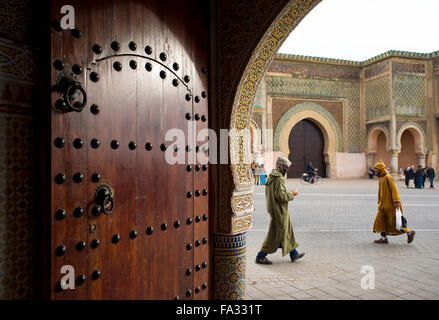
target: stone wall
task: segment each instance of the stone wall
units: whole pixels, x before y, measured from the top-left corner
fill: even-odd
[[[37,220],[37,197],[36,178],[38,170],[37,163],[37,132],[36,113],[38,109],[36,98],[39,76],[37,59],[38,45],[38,32],[33,19],[38,16],[30,0],[13,0],[11,1],[0,1],[0,9],[2,13],[0,17],[0,147],[1,151],[0,160],[0,299],[33,299],[36,294],[36,288],[38,251],[37,246],[38,239]]]

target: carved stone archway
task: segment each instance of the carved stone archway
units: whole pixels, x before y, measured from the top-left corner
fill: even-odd
[[[375,125],[368,131],[366,139],[367,143],[366,151],[367,163],[368,168],[374,168],[374,159],[378,149],[378,137],[382,132],[386,138],[386,148],[388,153],[391,149],[391,141],[389,132],[387,128],[380,124]]]
[[[294,106],[285,112],[279,121],[275,129],[273,142],[275,151],[280,151],[283,156],[288,157],[289,151],[288,139],[291,131],[296,124],[300,121],[306,119],[310,120],[318,126],[323,134],[324,140],[324,154],[327,176],[332,177],[336,177],[336,158],[335,153],[341,151],[342,145],[342,140],[341,131],[333,116],[326,110],[318,104],[310,102],[305,102]]]
[[[401,137],[404,132],[404,131],[409,130],[412,134],[415,140],[415,152],[418,153],[425,153],[427,149],[426,144],[426,136],[421,126],[414,122],[408,122],[403,125],[402,125],[398,131],[396,139],[396,142],[398,150],[402,149],[401,148]]]
[[[386,145],[388,152],[391,148],[390,147],[390,136],[388,131],[387,128],[382,125],[378,124],[379,125],[375,125],[368,131],[366,140],[367,142],[367,148],[366,153],[376,153],[377,149],[377,141],[378,135],[382,132],[383,132],[386,138],[387,146]]]
[[[401,138],[403,133],[408,130],[412,135],[414,139],[415,152],[418,158],[418,165],[425,166],[427,151],[426,140],[426,136],[421,126],[414,122],[410,121],[402,125],[398,131],[396,138],[396,144],[399,153],[401,150]]]
[[[229,198],[229,193],[225,192],[221,195],[219,210],[217,210],[214,243],[214,299],[242,299],[245,295],[245,272],[246,232],[251,228],[252,214],[254,210],[252,196],[254,188],[253,179],[250,167],[249,130],[253,104],[257,89],[268,67],[282,44],[291,32],[300,22],[321,0],[291,0],[276,17],[257,45],[247,63],[234,95],[229,126],[230,133],[229,142],[229,152],[231,164],[224,168],[219,168],[219,181],[227,186],[228,182],[223,179],[228,179],[230,172],[233,180],[233,188]]]

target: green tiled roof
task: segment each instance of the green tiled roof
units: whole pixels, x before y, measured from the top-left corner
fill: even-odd
[[[371,58],[364,61],[356,61],[330,58],[309,56],[291,54],[279,53],[277,54],[276,59],[295,60],[299,61],[314,62],[338,64],[346,65],[355,66],[361,67],[391,57],[415,58],[418,59],[429,59],[439,57],[439,51],[435,51],[431,53],[421,53],[405,51],[394,50],[390,50],[386,52]]]

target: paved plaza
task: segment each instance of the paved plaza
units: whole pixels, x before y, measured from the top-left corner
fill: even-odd
[[[280,249],[267,257],[273,262],[272,266],[255,264],[255,258],[267,233],[270,217],[266,211],[265,186],[256,186],[254,195],[255,211],[251,230],[247,233],[247,254],[246,299],[317,300],[399,299],[410,300],[439,299],[439,189],[430,190],[428,181],[425,189],[406,188],[403,181],[396,181],[409,228],[417,230],[413,243],[408,244],[406,235],[389,237],[389,245],[372,243],[379,236],[371,232],[377,209],[378,180],[365,179],[345,180],[325,179],[321,185],[301,185],[297,179],[287,179],[287,191],[297,189],[300,193],[289,205],[289,211],[296,237],[299,244],[298,251],[306,253],[305,257],[291,264],[289,256],[282,257]],[[375,273],[374,289],[362,289],[361,282],[363,277],[372,275],[369,268],[367,273],[361,273],[363,266],[371,266]]]

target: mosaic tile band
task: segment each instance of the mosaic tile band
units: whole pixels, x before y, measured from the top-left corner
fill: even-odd
[[[246,245],[246,233],[242,233],[235,235],[214,235],[214,300],[235,300],[244,299],[245,295]]]

